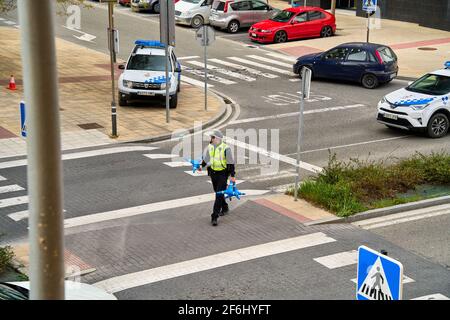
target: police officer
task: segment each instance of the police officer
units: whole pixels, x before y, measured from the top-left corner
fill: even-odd
[[[235,182],[235,168],[233,156],[231,148],[222,141],[224,135],[218,130],[214,130],[210,135],[211,138],[210,143],[205,150],[202,163],[202,167],[207,166],[208,174],[211,178],[214,191],[216,192],[216,196],[212,214],[211,217],[211,222],[213,226],[217,226],[217,220],[219,215],[223,216],[229,209],[224,197],[224,195],[218,195],[217,192],[226,190],[228,177],[231,176],[230,181]]]

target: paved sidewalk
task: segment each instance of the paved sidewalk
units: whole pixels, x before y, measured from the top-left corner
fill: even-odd
[[[379,28],[371,29],[369,38],[370,42],[389,45],[395,51],[398,56],[399,62],[399,76],[405,77],[416,78],[427,72],[443,68],[444,62],[450,59],[450,32],[430,28],[422,27],[417,24],[391,20],[381,19]],[[367,25],[367,19],[346,13],[344,10],[336,10],[336,19],[337,29],[335,37],[292,41],[281,44],[274,44],[266,46],[271,48],[296,57],[310,53],[324,51],[343,43],[358,41],[366,41]],[[283,9],[290,7],[290,2],[278,0],[271,0],[270,4],[276,8]]]
[[[165,105],[156,104],[139,106],[117,107],[117,130],[119,137],[115,139],[110,138],[111,130],[111,86],[109,60],[109,56],[60,39],[56,39],[59,80],[59,90],[62,145],[63,150],[143,139],[168,134],[179,129],[188,129],[194,127],[194,121],[201,121],[205,123],[222,113],[225,109],[224,103],[219,97],[212,93],[208,95],[208,111],[204,112],[204,100],[203,89],[185,83],[181,83],[181,90],[178,100],[178,108],[170,110],[171,118],[170,124],[166,124],[166,116]],[[0,158],[26,154],[26,140],[20,136],[20,119],[19,104],[24,98],[22,82],[21,50],[20,45],[19,30],[8,27],[0,27],[0,103]],[[7,89],[10,75],[14,75],[18,90],[12,91]],[[120,75],[120,70],[116,67],[116,77]]]

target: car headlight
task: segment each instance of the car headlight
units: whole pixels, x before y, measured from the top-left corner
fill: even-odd
[[[383,97],[382,98],[379,103],[386,103],[387,101],[385,96]]]
[[[124,80],[123,81],[123,86],[126,87],[131,88],[133,87],[133,83],[132,81]]]
[[[165,89],[166,87],[166,82],[162,82],[164,83],[161,83],[160,88],[161,89]]]
[[[263,30],[263,29],[259,32],[264,33],[269,33],[273,31],[269,30]]]
[[[421,105],[412,105],[410,106],[413,110],[418,111],[425,109],[429,104],[423,104]]]

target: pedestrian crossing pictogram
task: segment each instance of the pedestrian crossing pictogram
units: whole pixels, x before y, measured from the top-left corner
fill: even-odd
[[[392,295],[390,291],[389,287],[387,283],[386,277],[380,258],[378,258],[375,263],[372,267],[367,275],[365,280],[357,293],[369,299],[378,300],[392,300]]]

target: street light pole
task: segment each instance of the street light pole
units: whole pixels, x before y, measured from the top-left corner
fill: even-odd
[[[114,64],[116,60],[115,52],[114,33],[114,23],[113,14],[114,2],[110,1],[108,3],[109,26],[108,30],[109,42],[110,56],[111,74],[112,94],[111,107],[112,127],[112,131],[111,138],[118,138],[117,131],[117,115],[116,108],[115,89],[116,91],[115,85]]]
[[[27,171],[29,206],[30,279],[30,300],[64,300],[64,269],[63,194],[60,130],[58,87],[54,25],[55,9],[53,0],[42,0],[38,1],[18,0],[18,9],[21,34],[23,76],[25,93],[25,100],[27,104]]]

